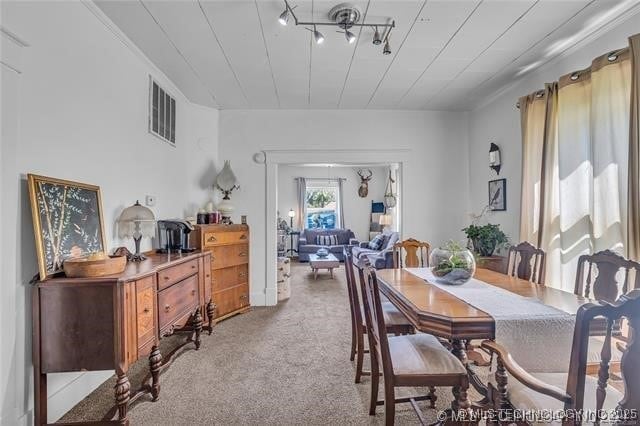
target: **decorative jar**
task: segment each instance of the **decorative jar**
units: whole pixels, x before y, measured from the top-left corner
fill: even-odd
[[[454,241],[451,241],[443,247],[434,249],[430,256],[430,262],[432,273],[440,283],[452,285],[460,285],[469,281],[475,273],[476,265],[474,256],[470,251]]]

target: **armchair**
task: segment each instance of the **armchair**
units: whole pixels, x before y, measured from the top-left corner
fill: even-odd
[[[633,335],[637,335],[640,324],[640,288],[624,295],[615,303],[599,302],[582,305],[577,314],[570,362],[566,372],[552,373],[537,373],[527,371],[516,362],[507,350],[494,341],[483,341],[482,347],[497,356],[496,370],[493,382],[489,384],[490,398],[496,410],[546,410],[550,412],[578,413],[582,410],[599,416],[603,413],[611,414],[615,409],[618,415],[637,415],[640,407],[640,370],[636,367],[640,359],[640,345],[635,342],[629,345],[622,360],[621,373],[625,387],[624,395],[612,386],[608,386],[612,331],[614,322],[625,317],[630,323]],[[597,379],[586,374],[590,322],[598,317],[603,318],[607,325],[601,356],[602,360]],[[553,420],[564,425],[582,424],[580,419],[568,417]],[[508,383],[508,372],[515,380]],[[543,348],[537,348],[543,357],[544,352]],[[609,421],[612,419],[598,418],[602,421]],[[637,423],[637,419],[626,418]],[[624,423],[624,419],[618,419]]]

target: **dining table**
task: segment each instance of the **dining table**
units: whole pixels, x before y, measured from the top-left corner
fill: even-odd
[[[418,331],[431,334],[450,341],[452,353],[465,365],[469,374],[470,384],[485,398],[479,405],[486,404],[488,395],[487,387],[472,368],[467,355],[467,343],[473,340],[496,339],[496,322],[493,316],[439,286],[429,282],[415,273],[405,269],[384,269],[376,271],[380,292],[401,311]],[[475,279],[531,300],[536,300],[547,306],[574,316],[581,305],[589,301],[587,298],[546,285],[542,285],[487,269],[477,268],[474,275]]]

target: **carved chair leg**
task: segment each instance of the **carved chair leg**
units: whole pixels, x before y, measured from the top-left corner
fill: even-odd
[[[128,405],[130,398],[130,382],[125,372],[118,373],[117,381],[115,387],[115,398],[117,406],[118,412],[118,420],[123,424],[128,424],[128,418],[127,420],[128,410]]]
[[[208,321],[208,331],[209,335],[211,335],[213,330],[213,323],[216,306],[213,302],[211,298],[206,306],[206,313]]]
[[[195,337],[194,342],[197,350],[199,350],[201,343],[201,334],[203,327],[203,321],[202,317],[199,306],[194,313],[193,324],[195,332]]]
[[[430,408],[436,408],[436,402],[437,398],[436,393],[436,388],[432,386],[430,387],[429,388],[429,394],[430,404]]]
[[[499,410],[498,414],[499,418],[504,418],[503,416],[507,413],[509,413],[509,405],[507,389],[508,381],[508,376],[503,362],[499,356],[497,359],[495,376],[496,384],[496,392],[497,390],[496,401],[497,409]],[[508,420],[507,418],[504,419]]]
[[[149,364],[152,381],[151,388],[152,401],[157,401],[159,397],[160,387],[159,379],[159,375],[161,370],[162,362],[162,356],[160,351],[157,345],[154,345],[151,352],[149,356]]]

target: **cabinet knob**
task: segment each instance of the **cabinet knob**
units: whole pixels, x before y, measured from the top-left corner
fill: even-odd
[[[213,242],[217,241],[216,237],[214,236],[210,236],[207,241],[209,242]]]
[[[191,292],[191,295],[195,295],[196,294],[196,290],[194,288]]]
[[[246,295],[242,295],[241,294],[240,299],[246,299],[249,297]]]
[[[247,238],[248,237],[244,234],[243,233],[240,237],[241,240],[246,240]]]
[[[166,306],[165,304],[164,310],[165,308],[165,312],[169,312],[171,309],[171,307],[168,303]]]
[[[208,278],[210,277],[210,274],[205,274],[205,277]]]
[[[240,252],[239,255],[239,257],[246,257],[247,255],[247,253],[245,252]]]
[[[196,269],[196,265],[191,265],[191,269]]]
[[[163,276],[164,280],[168,280],[171,278],[168,276],[164,276],[164,278]]]
[[[143,310],[144,313],[149,313],[150,311],[151,310],[147,307],[146,306]]]

